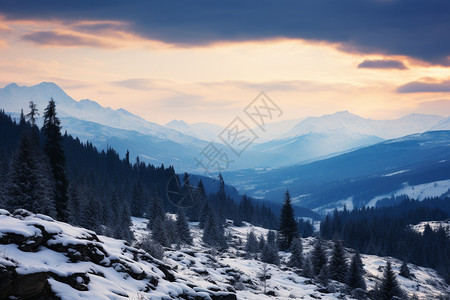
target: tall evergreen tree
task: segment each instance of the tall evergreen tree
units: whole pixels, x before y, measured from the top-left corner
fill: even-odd
[[[209,205],[207,201],[204,202],[206,203],[204,203],[200,217],[200,221],[199,224],[200,228],[204,229],[207,221],[210,214],[210,209]]]
[[[227,247],[227,245],[224,234],[223,225],[217,222],[215,214],[210,209],[205,224],[203,234],[203,241],[210,246],[223,249]]]
[[[277,244],[275,238],[275,234],[273,231],[269,231],[267,235],[267,241],[261,253],[261,261],[272,264],[279,265],[280,261]]]
[[[311,261],[313,268],[313,272],[315,276],[319,275],[322,269],[327,263],[327,256],[325,250],[323,246],[323,242],[319,237],[316,242],[312,251],[311,256]]]
[[[55,201],[57,216],[58,219],[62,221],[68,221],[68,216],[67,206],[68,198],[68,182],[65,171],[65,156],[62,145],[61,126],[59,118],[56,115],[56,106],[54,100],[51,99],[44,113],[44,120],[43,131],[45,139],[44,150],[49,160],[55,184]]]
[[[141,180],[139,179],[137,183],[133,186],[132,196],[130,206],[130,212],[132,216],[138,217],[142,217],[143,215],[145,204],[146,204],[144,192],[142,186]]]
[[[280,215],[280,222],[278,234],[278,241],[280,250],[286,250],[290,248],[293,239],[298,236],[298,225],[295,219],[295,217],[291,202],[289,191],[286,191],[285,196],[284,203]]]
[[[340,240],[335,239],[334,242],[332,255],[330,261],[329,266],[331,277],[331,279],[344,283],[346,282],[348,269],[347,261],[346,261],[344,249]]]
[[[303,265],[303,250],[302,241],[301,239],[297,237],[292,241],[291,248],[291,255],[289,261],[289,265],[292,267],[296,268],[301,269]]]
[[[176,228],[177,235],[180,242],[191,245],[193,241],[189,227],[189,225],[187,221],[184,213],[182,209],[180,208],[179,208],[177,213]]]
[[[356,252],[352,258],[349,269],[347,280],[347,284],[351,289],[355,289],[359,288],[365,290],[366,290],[366,284],[363,276],[364,274],[364,270],[361,258],[359,252]]]
[[[398,283],[396,276],[392,268],[390,261],[388,261],[386,265],[380,287],[380,295],[382,300],[390,300],[394,298],[395,297],[401,298],[403,294]]]
[[[160,216],[156,216],[153,223],[152,235],[152,239],[161,245],[165,247],[169,246],[170,245],[167,231],[166,230],[165,221],[165,217],[164,219]]]
[[[54,184],[52,176],[50,172],[47,160],[39,154],[37,145],[33,145],[28,134],[24,133],[21,137],[17,151],[13,154],[8,173],[6,187],[6,207],[11,210],[22,208],[33,212],[46,214],[55,217],[55,206],[53,201],[54,193]]]
[[[264,247],[266,243],[266,240],[263,234],[261,234],[259,238],[259,239],[258,243],[259,251],[263,251],[262,250]]]
[[[312,264],[310,256],[307,256],[303,265],[303,270],[302,275],[307,278],[312,278],[314,277],[314,273]]]
[[[247,234],[247,240],[245,248],[246,252],[250,254],[259,252],[259,247],[257,239],[255,234],[253,230]]]
[[[29,104],[30,111],[26,116],[29,120],[31,125],[34,126],[36,125],[36,117],[39,116],[38,109],[37,110],[37,105],[32,101],[30,101]]]
[[[150,205],[149,212],[147,213],[147,217],[149,220],[147,227],[149,229],[154,229],[154,224],[155,220],[159,217],[162,220],[166,219],[165,218],[165,213],[163,207],[162,201],[158,194],[155,191],[153,194],[152,201]]]

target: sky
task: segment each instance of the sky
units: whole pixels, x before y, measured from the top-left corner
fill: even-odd
[[[227,125],[263,90],[283,112],[281,120],[323,115],[345,110],[371,119],[394,119],[414,112],[450,116],[450,1],[434,0],[302,0],[256,1],[240,0],[214,1],[210,0],[156,1],[64,1],[44,0],[40,1],[0,0],[0,88],[12,82],[28,86],[45,81],[55,82],[76,100],[90,99],[115,109],[122,108],[162,125],[174,119],[182,119],[189,123],[206,122]]]

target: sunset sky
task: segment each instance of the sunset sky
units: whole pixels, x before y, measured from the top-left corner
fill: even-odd
[[[372,119],[391,119],[415,112],[450,116],[450,1],[434,0],[363,0],[249,1],[244,0],[214,1],[112,1],[14,1],[0,0],[0,88],[12,82],[22,85],[34,85],[44,81],[55,82],[76,100],[88,98],[115,109],[124,108],[151,121],[163,124],[173,119],[182,119],[190,123],[203,121],[226,125],[249,104],[260,91],[265,91],[284,112],[283,119],[317,116],[344,110]]]

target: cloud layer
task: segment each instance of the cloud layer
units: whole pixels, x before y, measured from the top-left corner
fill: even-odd
[[[359,0],[313,0],[297,1],[293,0],[271,1],[230,0],[226,1],[192,0],[177,1],[173,0],[157,1],[136,0],[132,1],[95,1],[18,0],[0,2],[0,13],[8,19],[40,19],[44,20],[55,19],[66,21],[97,20],[125,22],[133,33],[146,38],[175,44],[193,46],[225,41],[235,41],[268,39],[284,37],[323,41],[341,44],[341,50],[409,56],[434,64],[450,66],[450,19],[448,15],[450,8],[450,1],[434,0],[394,0],[390,1],[378,0],[363,1]],[[98,26],[84,26],[83,31],[99,31]],[[109,24],[104,24],[101,29],[106,30]]]
[[[410,82],[399,87],[398,86],[397,92],[402,93],[443,93],[450,92],[450,80],[444,80],[446,81],[436,82],[428,82],[416,81]]]
[[[380,69],[393,69],[404,70],[408,69],[404,64],[402,61],[385,59],[385,60],[381,59],[379,60],[366,60],[359,64],[358,67],[359,68]]]

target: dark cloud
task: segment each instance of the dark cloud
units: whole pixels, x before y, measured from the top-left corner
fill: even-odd
[[[33,31],[33,32],[22,35],[22,39],[32,42],[39,45],[52,46],[60,46],[65,47],[82,46],[98,47],[107,48],[112,48],[116,47],[116,46],[96,38],[76,35],[69,33],[61,33],[54,31]]]
[[[437,82],[439,83],[431,82],[426,82],[416,81],[410,82],[401,86],[397,88],[397,92],[402,93],[435,93],[450,92],[450,80],[445,80],[447,81]]]
[[[408,69],[404,64],[402,61],[394,60],[384,60],[380,59],[382,60],[366,60],[359,64],[357,68],[361,68],[382,69],[395,69],[404,70]]]
[[[176,1],[172,0],[159,1],[139,0],[129,1],[107,0],[93,1],[81,0],[71,1],[49,0],[0,0],[0,12],[8,19],[58,19],[66,21],[87,20],[109,20],[129,23],[132,31],[144,37],[182,45],[193,45],[206,44],[222,41],[233,41],[263,39],[282,37],[325,41],[341,44],[341,49],[369,53],[375,52],[391,55],[405,55],[423,60],[435,64],[450,65],[450,1],[440,0],[365,0],[306,0],[302,1],[292,0],[275,1],[271,0],[229,0],[225,1],[193,0]]]

